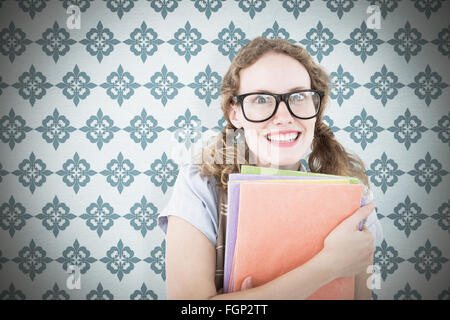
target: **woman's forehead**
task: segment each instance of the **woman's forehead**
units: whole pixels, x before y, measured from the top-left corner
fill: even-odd
[[[250,66],[241,70],[240,71],[240,91],[259,91],[263,90],[274,91],[280,91],[284,92],[291,91],[291,89],[304,88],[310,88],[310,78],[307,70],[299,61],[287,55],[278,53],[267,53]]]

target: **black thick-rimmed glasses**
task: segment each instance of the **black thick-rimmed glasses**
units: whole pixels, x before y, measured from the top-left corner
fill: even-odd
[[[315,117],[319,112],[322,99],[324,95],[324,92],[319,90],[305,89],[306,90],[298,90],[282,94],[277,94],[265,92],[257,92],[247,93],[233,97],[233,102],[235,103],[239,102],[241,106],[245,119],[252,122],[264,122],[271,118],[276,112],[281,101],[284,101],[291,115],[296,118],[303,119],[310,119]]]

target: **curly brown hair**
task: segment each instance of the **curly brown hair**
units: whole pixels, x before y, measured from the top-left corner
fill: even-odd
[[[245,157],[236,150],[236,144],[230,145],[226,143],[226,132],[232,130],[236,133],[237,129],[231,122],[229,116],[233,98],[238,92],[240,85],[239,71],[250,66],[266,53],[271,52],[283,53],[299,61],[308,71],[311,81],[311,89],[321,90],[325,93],[321,103],[321,107],[315,123],[314,136],[308,160],[308,164],[311,172],[349,176],[356,177],[370,190],[365,167],[363,162],[357,155],[348,153],[345,149],[336,139],[333,132],[323,121],[323,116],[329,95],[328,80],[328,75],[312,58],[305,48],[283,39],[269,39],[262,37],[256,37],[241,49],[232,62],[222,81],[221,88],[221,108],[227,123],[222,132],[218,134],[214,143],[203,149],[196,157],[196,163],[200,163],[199,174],[203,177],[214,177],[218,187],[222,187],[226,192],[228,183],[228,177],[230,173],[240,173],[240,164],[249,164],[249,148],[245,143]],[[234,156],[234,163],[230,164],[224,162],[220,163],[202,160],[206,156],[212,159],[223,159],[230,151]]]

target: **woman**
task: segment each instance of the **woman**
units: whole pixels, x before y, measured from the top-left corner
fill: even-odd
[[[382,231],[372,202],[362,207],[333,230],[325,240],[323,249],[305,264],[263,285],[252,288],[250,276],[244,281],[240,291],[223,295],[215,283],[216,251],[215,247],[218,233],[217,198],[219,188],[227,189],[228,174],[239,172],[240,164],[248,162],[248,158],[257,160],[252,165],[302,171],[301,159],[311,150],[308,161],[311,172],[342,175],[358,177],[365,186],[365,195],[368,200],[372,198],[363,162],[357,157],[346,152],[322,119],[328,97],[327,75],[313,60],[305,49],[286,40],[257,37],[239,51],[223,79],[221,88],[222,108],[227,124],[215,143],[201,154],[209,159],[221,158],[227,154],[226,130],[242,131],[245,142],[245,159],[238,159],[239,153],[233,152],[235,163],[203,161],[200,165],[186,164],[181,166],[171,200],[158,219],[160,227],[166,232],[166,250],[167,298],[172,299],[305,299],[325,284],[339,277],[355,276],[355,298],[360,299],[371,299],[371,290],[367,288],[367,280],[371,274],[366,272],[368,267],[373,264],[374,241],[379,242],[382,237]],[[361,220],[366,220],[361,232],[357,226]]]

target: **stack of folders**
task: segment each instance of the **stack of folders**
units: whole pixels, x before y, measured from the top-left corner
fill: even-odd
[[[240,174],[230,174],[228,188],[228,204],[224,275],[224,292],[240,291],[243,280],[248,276],[252,276],[252,286],[257,287],[282,275],[302,265],[319,253],[328,234],[338,225],[364,204],[363,187],[358,178],[242,165]],[[335,279],[317,290],[307,299],[320,300],[329,300],[354,299],[354,277]]]

